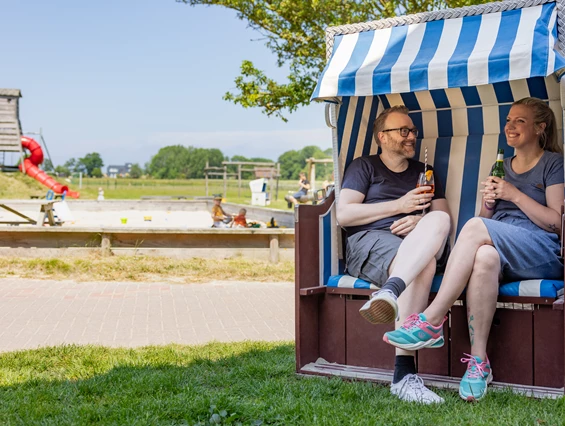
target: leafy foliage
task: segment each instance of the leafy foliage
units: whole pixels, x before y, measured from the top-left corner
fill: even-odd
[[[104,164],[102,159],[99,153],[94,152],[85,155],[85,157],[79,159],[77,163],[74,171],[81,171],[85,173],[89,176],[93,176],[93,172],[97,167],[100,171]]]
[[[275,55],[279,67],[287,66],[290,71],[286,83],[278,83],[256,67],[251,61],[243,60],[241,67],[241,75],[234,80],[239,93],[225,93],[224,99],[246,107],[257,107],[269,116],[273,115],[287,121],[283,115],[285,111],[292,112],[301,106],[307,105],[318,78],[326,63],[325,30],[328,26],[332,26],[362,22],[401,15],[434,10],[447,7],[459,7],[487,2],[479,0],[317,0],[306,1],[285,0],[175,0],[192,6],[205,5],[214,5],[224,7],[235,11],[239,19],[246,21],[250,27],[260,33],[265,44]]]
[[[279,157],[278,161],[281,165],[281,179],[298,179],[298,174],[302,171],[307,171],[306,169],[307,159],[312,158],[320,159],[327,158],[331,158],[331,152],[329,156],[317,146],[307,146],[300,150],[293,150],[285,152]],[[333,171],[333,164],[318,164],[316,167],[316,173],[317,179],[331,179]]]
[[[136,179],[140,178],[143,174],[143,171],[139,164],[136,163],[132,165],[131,168],[129,175],[132,178]]]
[[[224,157],[221,151],[215,148],[209,149],[191,147],[193,146],[186,147],[178,145],[161,148],[148,164],[147,171],[151,176],[162,179],[197,178],[204,177],[204,169],[208,160],[209,166],[221,166]]]
[[[55,169],[51,160],[49,159],[45,159],[42,166],[43,166],[43,170],[46,172],[51,172],[55,171]]]
[[[259,157],[248,158],[244,156],[239,155],[234,155],[229,161],[236,162],[245,162],[268,163],[272,163],[274,164],[273,160],[265,158]],[[242,171],[241,176],[242,174],[242,179],[254,179],[255,177],[254,173],[249,171]],[[227,170],[230,173],[237,173],[238,169],[237,165],[228,165]],[[246,165],[241,168],[249,169],[254,167],[251,165]]]

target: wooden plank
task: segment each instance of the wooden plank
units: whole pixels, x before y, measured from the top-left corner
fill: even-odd
[[[327,212],[333,203],[333,200],[325,205],[311,206],[299,206],[295,211],[296,218],[295,229],[295,319],[296,359],[296,366],[297,372],[304,365],[314,361],[320,356],[320,347],[319,342],[320,334],[319,323],[320,317],[319,312],[324,310],[326,299],[300,297],[300,289],[319,285],[319,269],[318,265],[319,253],[319,247],[317,243],[319,238],[319,215]]]
[[[331,362],[346,363],[346,350],[347,346],[346,339],[346,302],[344,297],[338,297],[325,295],[311,299],[318,300],[318,325],[319,356]]]
[[[449,321],[446,321],[443,326],[445,345],[440,348],[432,348],[420,350],[417,353],[417,358],[418,374],[431,374],[444,376],[448,376],[450,371],[450,336]]]
[[[37,224],[37,222],[33,219],[22,213],[4,204],[0,204],[0,208],[2,208],[24,219],[29,223],[33,225]]]
[[[524,311],[505,309],[498,309],[495,313],[487,347],[487,351],[493,370],[493,375],[497,381],[526,385],[534,385],[533,374],[533,311]]]
[[[359,314],[359,310],[367,300],[365,299],[348,299],[346,302],[346,364],[350,365],[363,366],[374,368],[394,369],[395,355],[395,348],[382,340],[383,334],[394,329],[394,324],[383,324],[375,325],[368,322]],[[327,296],[331,298],[337,296]]]
[[[322,360],[305,365],[298,374],[331,377],[339,377],[345,380],[361,380],[382,383],[391,383],[393,372],[389,370],[374,368],[353,366],[327,363]],[[489,389],[496,390],[504,390],[510,387],[511,390],[517,394],[539,398],[550,398],[555,399],[562,398],[564,393],[564,388],[551,388],[535,386],[525,386],[508,383],[494,381],[489,385]],[[426,374],[420,375],[427,385],[437,388],[444,389],[458,390],[460,379],[459,377],[448,377]]]
[[[548,306],[540,306],[533,311],[534,327],[533,331],[534,375],[534,385],[548,387],[563,387],[565,374],[564,367],[564,343],[563,339],[564,333],[563,313]]]
[[[270,259],[269,259],[271,263],[278,263],[279,261],[279,236],[277,235],[270,235],[269,237]]]
[[[301,296],[309,296],[314,295],[325,294],[326,292],[326,286],[316,286],[318,287],[301,288],[299,294]]]

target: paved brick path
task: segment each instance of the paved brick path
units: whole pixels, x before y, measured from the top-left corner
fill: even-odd
[[[102,282],[80,283],[69,281],[0,279],[0,351],[7,351],[62,344],[98,344],[115,347],[119,346],[134,347],[146,345],[172,343],[197,344],[215,340],[221,341],[260,340],[292,340],[294,336],[294,288],[292,283],[213,282],[202,284],[130,283]]]

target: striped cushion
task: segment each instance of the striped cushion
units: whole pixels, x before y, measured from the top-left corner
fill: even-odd
[[[372,289],[377,290],[378,288],[373,284],[367,282],[361,279],[355,278],[348,275],[334,275],[330,276],[326,285],[329,287],[350,288],[363,289]]]
[[[513,282],[500,286],[499,294],[505,296],[517,296],[540,297],[545,297],[556,298],[564,293],[564,281],[552,280],[525,280],[527,281]],[[328,278],[327,286],[332,287],[366,289],[378,289],[375,285],[367,282],[363,280],[346,275],[335,275]],[[433,293],[439,290],[443,276],[437,274],[433,280],[431,292]]]

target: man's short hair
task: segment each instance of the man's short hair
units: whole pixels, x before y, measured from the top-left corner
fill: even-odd
[[[407,115],[409,114],[409,110],[406,106],[402,105],[397,105],[386,109],[381,112],[374,122],[373,129],[373,133],[378,145],[380,142],[378,138],[378,133],[385,130],[385,123],[388,116],[392,113],[399,113]]]

